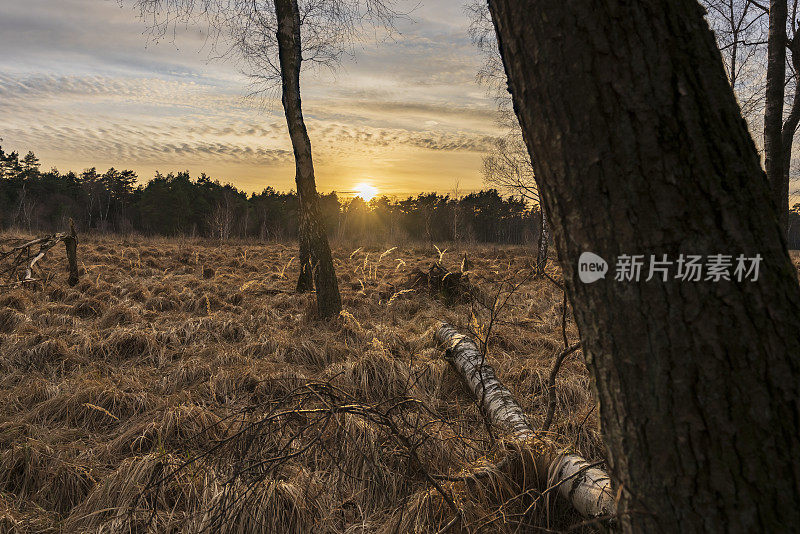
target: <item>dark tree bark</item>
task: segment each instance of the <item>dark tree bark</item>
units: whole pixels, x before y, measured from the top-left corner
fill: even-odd
[[[335,316],[341,311],[341,301],[331,253],[324,226],[321,219],[316,188],[310,141],[302,114],[299,79],[301,63],[300,18],[297,0],[274,0],[278,25],[277,35],[282,83],[282,101],[293,148],[296,165],[296,181],[300,203],[300,224],[299,231],[300,253],[300,275],[297,286],[298,291],[310,290],[312,277],[315,288],[319,315],[323,318]]]
[[[305,233],[300,232],[298,236],[299,246],[299,260],[300,272],[297,283],[296,290],[298,292],[305,292],[313,290],[314,286],[313,277],[313,273],[311,267],[310,256],[311,258],[309,242]]]
[[[792,147],[795,134],[800,122],[800,96],[797,83],[800,82],[800,39],[796,33],[788,44],[791,55],[791,60],[794,72],[795,92],[789,113],[783,124],[782,133],[782,178],[779,203],[780,207],[779,219],[788,241],[789,229],[788,215],[789,205],[789,189]]]
[[[74,220],[70,219],[70,233],[64,238],[65,250],[68,262],[68,273],[69,271],[68,283],[71,287],[77,285],[79,278],[79,273],[77,261],[77,235],[74,224]]]
[[[788,181],[784,190],[784,165],[782,131],[786,68],[786,48],[787,0],[769,0],[769,25],[764,123],[764,150],[766,175],[772,189],[773,198],[781,226],[785,232],[788,227]]]
[[[800,524],[800,290],[775,213],[773,197],[727,79],[712,35],[695,0],[628,2],[618,0],[533,1],[489,0],[515,106],[535,168],[539,190],[547,210],[594,386],[612,474],[621,491],[620,522],[625,532],[784,532]],[[758,281],[683,282],[677,281],[615,282],[614,259],[623,254],[668,254],[673,261],[680,254],[762,255]],[[612,272],[605,279],[586,285],[578,279],[577,258],[586,250],[608,259]]]

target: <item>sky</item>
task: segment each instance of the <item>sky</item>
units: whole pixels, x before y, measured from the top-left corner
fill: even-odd
[[[0,7],[0,143],[5,151],[35,152],[44,168],[81,171],[87,167],[133,169],[143,181],[160,172],[189,170],[193,177],[202,172],[251,193],[269,186],[285,191],[294,188],[294,164],[280,100],[248,97],[252,85],[235,61],[214,59],[205,35],[195,27],[180,30],[175,37],[154,42],[128,0],[1,0]],[[467,36],[468,19],[459,0],[399,0],[398,6],[411,10],[410,20],[400,19],[394,37],[365,40],[334,72],[309,68],[302,73],[303,106],[314,154],[318,190],[353,191],[358,183],[370,183],[382,194],[403,195],[426,191],[452,192],[457,184],[462,193],[482,188],[481,158],[499,132],[492,100],[475,80],[482,58]]]

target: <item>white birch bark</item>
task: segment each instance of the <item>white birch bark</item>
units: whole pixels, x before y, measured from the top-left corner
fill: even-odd
[[[435,333],[436,343],[447,351],[445,356],[459,373],[491,423],[507,431],[515,441],[523,442],[534,439],[544,447],[534,447],[542,452],[536,463],[547,467],[540,471],[540,483],[545,487],[557,487],[557,491],[582,515],[589,518],[615,514],[616,506],[610,478],[606,472],[596,467],[582,457],[567,449],[560,449],[550,440],[537,434],[527,417],[511,393],[497,378],[494,370],[486,361],[477,344],[469,337],[458,333],[452,326],[442,323]]]

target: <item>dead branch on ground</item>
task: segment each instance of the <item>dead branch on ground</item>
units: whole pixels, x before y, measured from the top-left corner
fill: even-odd
[[[130,509],[118,512],[139,515],[183,472],[203,470],[214,475],[220,485],[220,491],[206,508],[199,510],[197,530],[215,532],[241,522],[241,510],[258,507],[265,488],[278,483],[296,468],[292,462],[305,454],[319,464],[317,469],[340,474],[343,480],[363,481],[364,477],[382,477],[381,470],[390,469],[412,482],[422,482],[439,495],[455,518],[450,527],[462,513],[452,493],[442,482],[448,480],[446,476],[436,474],[423,453],[429,442],[437,438],[447,428],[453,436],[459,436],[452,424],[440,417],[421,401],[406,394],[376,403],[365,403],[329,381],[308,381],[294,388],[284,396],[259,406],[248,406],[215,424],[225,426],[224,437],[198,456],[192,457],[151,481]],[[362,437],[353,434],[355,428],[376,432],[369,446],[383,452],[383,458],[366,449]],[[413,389],[419,377],[410,377],[405,388],[407,392]],[[419,417],[422,413],[432,417],[426,422]],[[213,432],[215,428],[207,427],[201,432]],[[304,527],[295,525],[300,532]]]
[[[70,220],[70,232],[52,234],[32,240],[17,239],[13,238],[0,241],[0,277],[5,278],[6,282],[1,285],[7,287],[30,284],[42,281],[46,282],[50,280],[43,272],[39,264],[49,251],[59,243],[64,243],[68,262],[68,283],[71,287],[77,284],[79,277],[77,262],[77,237],[73,222]],[[38,278],[34,276],[37,271],[40,273]]]
[[[448,305],[469,301],[471,295],[477,289],[470,283],[468,271],[452,272],[445,268],[440,261],[435,261],[426,271],[417,266],[410,274],[405,285],[406,289],[426,289],[430,295],[441,299]],[[462,261],[462,266],[467,265]]]

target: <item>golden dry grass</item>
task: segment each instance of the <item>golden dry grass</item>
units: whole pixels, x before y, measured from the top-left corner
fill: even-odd
[[[476,407],[432,343],[432,328],[442,319],[466,329],[471,317],[468,303],[448,307],[428,295],[404,289],[403,282],[414,266],[426,266],[440,256],[434,247],[333,247],[345,313],[334,321],[316,321],[313,296],[274,291],[292,289],[298,272],[294,245],[87,236],[78,245],[83,276],[76,288],[66,286],[62,250],[54,250],[47,262],[57,278],[44,289],[0,290],[0,531],[39,532],[111,532],[223,530],[229,532],[437,532],[454,516],[424,472],[452,475],[498,457],[502,447],[492,443]],[[548,280],[526,280],[508,303],[491,343],[490,360],[537,425],[546,413],[546,381],[553,355],[562,348],[561,292]],[[397,399],[410,398],[420,402],[403,413],[403,433],[428,436],[415,450],[423,465],[417,465],[381,422],[346,411],[336,414],[307,450],[267,470],[231,478],[234,467],[264,455],[240,439],[226,446],[224,455],[203,455],[242,429],[265,451],[286,445],[286,432],[252,425],[269,410],[285,409],[289,393],[309,382],[322,382],[357,403],[384,408]],[[558,530],[580,521],[554,499],[526,511],[533,499],[505,486],[470,488],[461,482],[441,482],[464,514],[453,531],[514,531],[520,523]],[[555,437],[593,460],[602,454],[587,373],[578,355],[567,358],[558,379],[558,408],[552,429]],[[457,246],[443,254],[444,265],[456,270],[467,251],[477,280],[522,279],[532,266],[528,250],[522,248]],[[188,460],[195,460],[164,482],[157,493],[141,491]],[[287,429],[300,429],[307,423],[286,417],[278,420]],[[567,336],[576,342],[576,327],[568,320]]]

